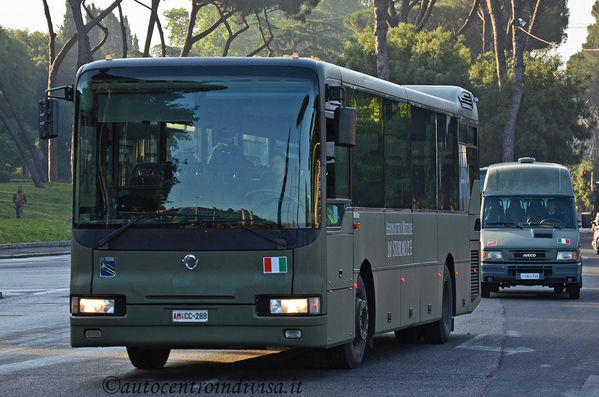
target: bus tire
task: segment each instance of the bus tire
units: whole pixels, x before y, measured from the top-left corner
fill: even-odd
[[[417,344],[421,342],[422,336],[422,326],[413,326],[408,328],[400,330],[395,330],[395,336],[398,342],[404,344]]]
[[[167,361],[171,350],[167,348],[150,348],[127,346],[127,352],[132,365],[140,369],[158,369],[163,367]]]
[[[452,330],[453,306],[453,290],[451,277],[450,277],[448,268],[446,265],[444,269],[443,284],[442,315],[439,320],[429,324],[426,324],[423,329],[423,336],[426,343],[437,344],[441,344],[446,342]]]
[[[369,311],[366,288],[361,273],[358,278],[355,307],[355,336],[352,341],[339,346],[327,349],[327,356],[330,367],[338,369],[349,369],[358,367],[362,360],[370,333],[369,326]]]

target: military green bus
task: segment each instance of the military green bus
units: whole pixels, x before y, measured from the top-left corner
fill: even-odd
[[[74,141],[74,201],[70,295],[71,346],[126,346],[132,365],[141,368],[163,367],[172,348],[309,347],[325,348],[332,368],[356,368],[374,335],[395,331],[400,339],[418,338],[433,343],[444,343],[453,328],[453,316],[472,312],[479,301],[479,180],[476,100],[469,91],[453,86],[400,86],[331,64],[308,59],[282,58],[163,58],[96,61],[80,68],[72,92],[75,106]],[[51,137],[56,94],[51,90],[42,105],[41,136]]]

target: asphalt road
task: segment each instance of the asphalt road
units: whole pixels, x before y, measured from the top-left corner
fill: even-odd
[[[590,235],[583,235],[583,287],[580,300],[569,300],[566,294],[555,296],[552,289],[539,287],[506,289],[483,300],[473,314],[456,318],[455,331],[445,345],[410,345],[397,343],[392,333],[377,337],[373,348],[368,350],[361,366],[354,370],[330,370],[321,351],[311,350],[265,351],[236,350],[184,350],[172,352],[166,367],[159,371],[136,370],[129,362],[124,348],[70,348],[68,328],[68,299],[69,255],[24,258],[0,259],[0,290],[4,296],[0,301],[0,396],[26,396],[187,395],[274,395],[283,394],[313,396],[599,396],[599,256],[590,249]]]

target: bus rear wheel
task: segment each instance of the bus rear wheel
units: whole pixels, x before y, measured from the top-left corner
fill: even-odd
[[[370,333],[369,328],[370,315],[369,311],[366,288],[362,276],[359,275],[357,284],[355,308],[355,336],[352,341],[342,345],[331,348],[327,350],[327,356],[330,367],[340,369],[349,369],[358,367],[362,360]]]
[[[444,268],[443,284],[442,313],[441,319],[432,323],[425,325],[423,331],[424,339],[426,343],[441,344],[446,342],[452,330],[453,312],[453,291],[451,277],[450,277],[448,268],[446,265]]]
[[[127,351],[130,361],[136,368],[143,369],[158,369],[163,367],[167,361],[170,353],[170,349],[164,348],[148,348],[128,346]]]

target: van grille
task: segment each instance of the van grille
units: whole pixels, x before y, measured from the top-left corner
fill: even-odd
[[[471,250],[471,296],[477,296],[479,293],[480,266],[479,265],[479,250]]]
[[[552,276],[552,266],[508,266],[508,274],[515,277],[517,274],[526,273],[537,273],[542,274],[545,276]]]
[[[511,260],[518,262],[541,262],[546,261],[547,257],[547,250],[511,250],[510,252]]]

